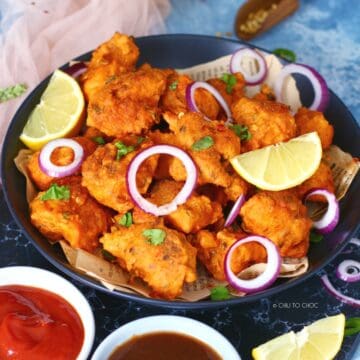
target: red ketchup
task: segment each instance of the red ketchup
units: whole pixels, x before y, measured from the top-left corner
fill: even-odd
[[[45,290],[33,287],[14,285],[8,286],[0,286],[0,359],[14,359],[18,360],[22,359],[41,360],[47,359],[56,360],[70,360],[75,359],[80,352],[84,339],[84,327],[78,314],[74,308],[63,298],[55,294]]]

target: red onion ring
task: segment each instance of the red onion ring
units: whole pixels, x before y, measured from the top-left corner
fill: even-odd
[[[340,263],[336,270],[336,274],[338,278],[346,282],[355,282],[360,281],[360,262],[353,260],[347,259],[349,260],[345,260]],[[351,269],[355,269],[355,273],[349,273],[350,268]]]
[[[339,208],[339,204],[334,194],[325,189],[315,189],[307,193],[305,197],[305,202],[311,195],[321,195],[325,197],[328,203],[328,208],[326,212],[320,220],[313,222],[313,227],[317,229],[321,234],[326,234],[332,231],[336,226],[339,220],[340,211]]]
[[[282,102],[284,101],[283,92],[283,85],[285,80],[290,74],[297,73],[303,75],[308,78],[312,85],[315,93],[314,99],[312,104],[308,108],[312,110],[324,111],[326,108],[329,101],[330,96],[328,88],[326,83],[324,79],[316,70],[311,67],[307,65],[301,64],[288,64],[282,68],[275,82],[274,89],[277,101]]]
[[[178,206],[186,202],[196,185],[198,175],[196,165],[188,154],[178,147],[167,145],[156,145],[147,148],[140,152],[133,158],[128,167],[126,176],[127,188],[130,195],[134,203],[144,211],[152,214],[158,216],[166,215],[176,210]],[[170,203],[160,206],[155,205],[144,198],[137,189],[136,180],[136,176],[140,166],[146,159],[153,155],[157,155],[158,154],[165,154],[173,156],[179,159],[183,164],[187,173],[187,177],[184,186],[176,196]]]
[[[74,78],[77,78],[87,70],[87,64],[83,62],[77,62],[65,69],[64,70],[66,73]]]
[[[239,72],[243,75],[247,85],[257,85],[261,83],[265,80],[268,71],[266,62],[264,57],[257,51],[253,49],[247,47],[243,47],[236,51],[232,56],[230,62],[230,69],[231,73],[235,73]],[[258,72],[254,74],[250,74],[244,69],[242,65],[242,61],[244,57],[251,57],[257,61],[259,68]]]
[[[356,238],[352,238],[354,239],[351,239],[349,243],[351,243],[355,245],[360,246],[360,240]]]
[[[360,307],[360,300],[345,295],[336,290],[330,282],[328,276],[324,274],[321,278],[321,280],[326,289],[335,297],[339,300],[349,305],[356,307]]]
[[[74,140],[65,138],[59,138],[61,139],[56,139],[49,142],[43,147],[39,155],[39,165],[42,171],[49,176],[57,178],[68,176],[76,172],[80,167],[84,158],[84,152],[83,148],[79,143]],[[51,160],[51,155],[55,149],[60,147],[68,147],[72,149],[74,153],[74,158],[72,163],[67,165],[61,166],[55,165]]]
[[[247,293],[257,292],[265,289],[274,283],[280,273],[281,261],[280,253],[278,247],[271,241],[263,236],[251,235],[247,237],[236,241],[229,249],[225,257],[224,266],[226,278],[231,286],[240,291]],[[245,280],[238,278],[231,268],[231,260],[234,252],[239,246],[250,242],[256,242],[264,246],[267,252],[267,265],[265,271],[257,277],[249,280]]]
[[[241,194],[236,201],[231,209],[225,222],[224,227],[227,227],[231,225],[235,220],[238,215],[241,208],[245,201],[245,196],[242,194]]]
[[[211,85],[205,82],[200,81],[196,81],[188,85],[186,89],[186,99],[187,105],[190,111],[202,113],[199,109],[196,104],[195,97],[195,91],[200,88],[202,88],[206,90],[214,96],[221,106],[225,112],[227,119],[226,124],[231,124],[233,121],[230,109],[228,105],[220,93]],[[212,120],[205,116],[206,120],[210,121]]]

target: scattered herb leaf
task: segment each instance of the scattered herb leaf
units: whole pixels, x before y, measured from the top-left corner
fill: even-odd
[[[226,92],[229,94],[231,94],[233,90],[233,87],[236,85],[237,81],[237,77],[232,74],[228,73],[224,73],[220,79],[226,84]]]
[[[230,125],[229,128],[242,140],[250,140],[251,138],[251,134],[249,131],[247,126],[245,126],[238,124],[233,124],[235,125]]]
[[[121,225],[126,227],[130,227],[132,224],[133,223],[132,218],[132,214],[129,212],[128,212],[124,214],[118,222]]]
[[[136,144],[137,146],[141,144],[145,141],[145,138],[143,137],[138,137]]]
[[[192,146],[192,150],[198,151],[207,149],[213,146],[214,142],[213,138],[210,136],[205,136],[195,142]]]
[[[116,257],[111,254],[111,253],[104,249],[101,250],[103,258],[106,260],[111,262],[116,260]]]
[[[346,319],[344,336],[350,336],[355,334],[360,333],[360,317],[352,317],[354,318],[350,318]]]
[[[92,140],[100,145],[104,145],[106,143],[103,137],[99,136],[95,137],[93,137]]]
[[[17,85],[7,87],[5,88],[0,88],[0,103],[3,102],[13,99],[22,95],[27,89],[27,85],[25,84],[15,84]]]
[[[169,85],[169,89],[174,91],[175,90],[177,89],[178,84],[178,80],[176,80]]]
[[[316,232],[312,230],[310,233],[310,242],[313,243],[318,243],[322,241],[324,237],[323,235]]]
[[[116,80],[117,76],[116,75],[112,75],[110,76],[106,79],[105,84],[108,84],[115,80]]]
[[[43,201],[50,200],[68,200],[70,197],[70,190],[68,186],[59,186],[55,183],[53,183],[45,193],[41,196],[41,200]]]
[[[225,286],[216,286],[211,289],[211,293],[210,298],[211,296],[211,300],[216,301],[226,300],[231,298],[231,295],[227,287]]]
[[[295,62],[296,60],[296,54],[292,51],[288,49],[282,48],[278,48],[274,50],[273,49],[273,54],[274,54],[290,62]]]
[[[154,228],[156,229],[147,229],[142,232],[143,236],[147,238],[148,242],[153,245],[159,245],[163,243],[166,237],[166,233],[164,230]]]
[[[71,213],[66,211],[62,213],[63,218],[66,220],[68,220],[70,217]]]
[[[114,144],[117,149],[116,160],[119,160],[124,156],[133,151],[134,151],[135,147],[133,146],[127,146],[123,143],[120,141],[118,141]]]

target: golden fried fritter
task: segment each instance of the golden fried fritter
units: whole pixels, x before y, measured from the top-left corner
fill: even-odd
[[[236,201],[240,195],[242,195],[246,196],[253,188],[251,184],[247,182],[236,173],[231,166],[226,169],[231,177],[231,182],[229,186],[224,189],[226,195],[227,195],[228,199],[232,201]]]
[[[54,241],[64,239],[69,242],[72,247],[79,248],[92,252],[98,247],[99,243],[98,238],[107,231],[111,222],[111,218],[109,210],[105,208],[95,201],[89,194],[86,188],[82,187],[80,176],[59,179],[57,183],[62,186],[67,186],[70,191],[70,198],[67,200],[43,200],[41,199],[45,192],[40,192],[30,203],[30,215],[32,224],[46,237]]]
[[[133,157],[137,154],[139,150],[148,147],[153,144],[149,141],[144,141],[136,150],[129,153],[118,160],[116,159],[118,150],[115,143],[110,143],[100,147],[90,156],[85,160],[82,166],[82,185],[86,187],[94,198],[102,204],[116,210],[120,213],[124,213],[133,208],[134,205],[127,190],[126,181],[126,175],[128,166]],[[152,156],[143,162],[137,174],[137,185],[140,193],[145,194],[150,184],[157,165],[158,156]]]
[[[207,196],[194,194],[183,204],[178,206],[177,210],[165,216],[165,222],[176,229],[185,233],[194,233],[205,227],[218,221],[223,217],[221,205],[216,202],[212,202]],[[183,182],[178,182],[171,180],[164,180],[157,182],[151,190],[149,200],[159,206],[171,202],[173,199],[179,192],[183,186]]]
[[[280,142],[288,140],[296,136],[296,128],[295,121],[286,105],[272,101],[251,99],[244,97],[232,105],[232,110],[235,122],[239,124],[247,127],[251,137],[250,139],[242,142],[242,152],[254,150],[260,148]]]
[[[136,71],[119,75],[115,80],[101,88],[89,99],[87,125],[98,129],[107,135],[121,138],[129,134],[138,135],[142,133],[158,122],[160,113],[158,106],[160,95],[164,92],[166,85],[167,72],[159,69],[145,67]]]
[[[241,231],[236,231],[225,229],[216,233],[205,230],[200,230],[196,235],[193,241],[193,244],[197,249],[198,258],[205,266],[215,279],[222,281],[226,279],[224,268],[224,263],[225,257],[231,245],[235,243],[238,240],[247,236],[247,234]],[[266,251],[262,246],[256,243],[248,243],[236,249],[232,257],[231,267],[233,272],[237,274],[238,273],[252,264],[266,261]]]
[[[295,119],[297,128],[297,135],[300,135],[315,131],[317,132],[320,138],[323,149],[326,149],[331,145],[333,140],[334,132],[333,126],[329,123],[321,112],[315,111],[310,110],[302,106],[295,115]]]
[[[44,190],[48,189],[51,184],[58,179],[50,176],[49,176],[42,171],[39,164],[39,157],[40,151],[36,151],[31,157],[27,165],[28,172],[30,177],[39,190]],[[51,161],[56,165],[60,166],[64,166],[69,164],[73,161],[74,155],[73,150],[68,147],[61,147],[54,150],[51,156]],[[94,152],[97,147],[97,143],[85,137],[76,137],[72,139],[76,141],[84,148],[84,156],[85,158]],[[80,174],[80,169],[79,171],[75,174]]]
[[[312,223],[307,214],[307,209],[296,196],[287,191],[283,192],[269,192],[261,191],[256,194],[247,201],[242,207],[240,212],[243,222],[243,229],[248,232],[266,237],[272,241],[279,247],[281,256],[299,258],[307,255],[309,244],[309,236]]]
[[[259,100],[262,101],[267,100],[271,101],[275,101],[276,99],[275,95],[271,87],[266,84],[262,84],[261,87],[260,92],[254,95],[253,99]]]
[[[123,34],[115,33],[111,39],[101,45],[94,51],[86,72],[82,75],[81,80],[83,87],[84,94],[88,100],[92,98],[100,88],[102,88],[105,84],[114,80],[119,75],[125,72],[132,71],[134,68],[139,56],[139,50],[135,44],[132,37]]]
[[[153,224],[142,223],[144,224],[133,224],[128,228],[124,227],[115,229],[110,233],[105,234],[100,240],[104,248],[117,258],[120,266],[129,271],[131,275],[139,277],[145,281],[151,288],[154,296],[160,297],[168,299],[172,299],[181,294],[183,286],[185,282],[192,282],[196,280],[196,249],[192,247],[183,234],[177,231],[158,224],[155,228],[165,232],[166,236],[164,241],[157,245],[152,244],[143,232],[150,229],[154,229]]]

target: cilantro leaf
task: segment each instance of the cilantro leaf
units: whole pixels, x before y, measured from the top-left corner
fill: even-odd
[[[111,262],[116,260],[116,257],[111,254],[110,252],[104,249],[102,249],[101,252],[104,259]]]
[[[175,90],[177,89],[178,84],[178,80],[176,80],[169,85],[169,89],[174,91]]]
[[[143,236],[146,237],[148,242],[153,245],[159,245],[163,243],[166,237],[166,233],[164,230],[154,228],[156,229],[147,229],[142,232]]]
[[[43,201],[50,200],[68,200],[70,197],[70,190],[68,186],[59,186],[55,183],[53,183],[46,192],[42,195],[40,199]]]
[[[205,136],[198,140],[191,146],[192,150],[198,151],[207,149],[213,146],[214,142],[213,138],[210,136]]]
[[[92,140],[100,145],[104,145],[106,143],[103,137],[99,136],[95,137],[93,137]]]
[[[238,124],[233,124],[235,125],[230,125],[229,128],[242,140],[247,140],[251,139],[251,134],[249,131],[247,126],[245,126]]]
[[[324,237],[323,235],[316,232],[312,230],[310,233],[310,242],[313,243],[318,243],[322,241]]]
[[[108,84],[112,82],[117,79],[117,76],[116,75],[112,75],[110,76],[105,80],[105,84]]]
[[[143,137],[138,137],[136,144],[137,145],[138,145],[142,144],[145,140],[145,138]]]
[[[122,157],[135,150],[135,147],[133,146],[127,146],[123,143],[120,141],[118,141],[114,144],[117,149],[116,160],[120,160]]]
[[[237,81],[237,77],[232,74],[228,73],[224,73],[220,79],[226,84],[226,92],[229,94],[231,94],[233,90],[233,87],[236,85]]]
[[[277,55],[277,56],[282,58],[290,62],[295,62],[296,60],[296,54],[292,51],[288,49],[282,48],[278,48],[274,50],[273,49],[273,54]]]
[[[360,333],[360,317],[352,317],[354,318],[350,318],[346,319],[344,336],[350,336],[355,334]]]
[[[216,301],[226,300],[231,298],[231,295],[227,287],[225,286],[220,286],[222,285],[214,287],[211,290],[211,296],[210,294],[211,300]]]
[[[0,88],[0,103],[3,102],[13,99],[22,95],[27,89],[27,85],[25,84],[15,84],[17,85],[7,87],[5,88]]]
[[[122,225],[126,227],[130,227],[132,225],[133,221],[131,212],[128,212],[124,214],[118,222],[121,226]]]

